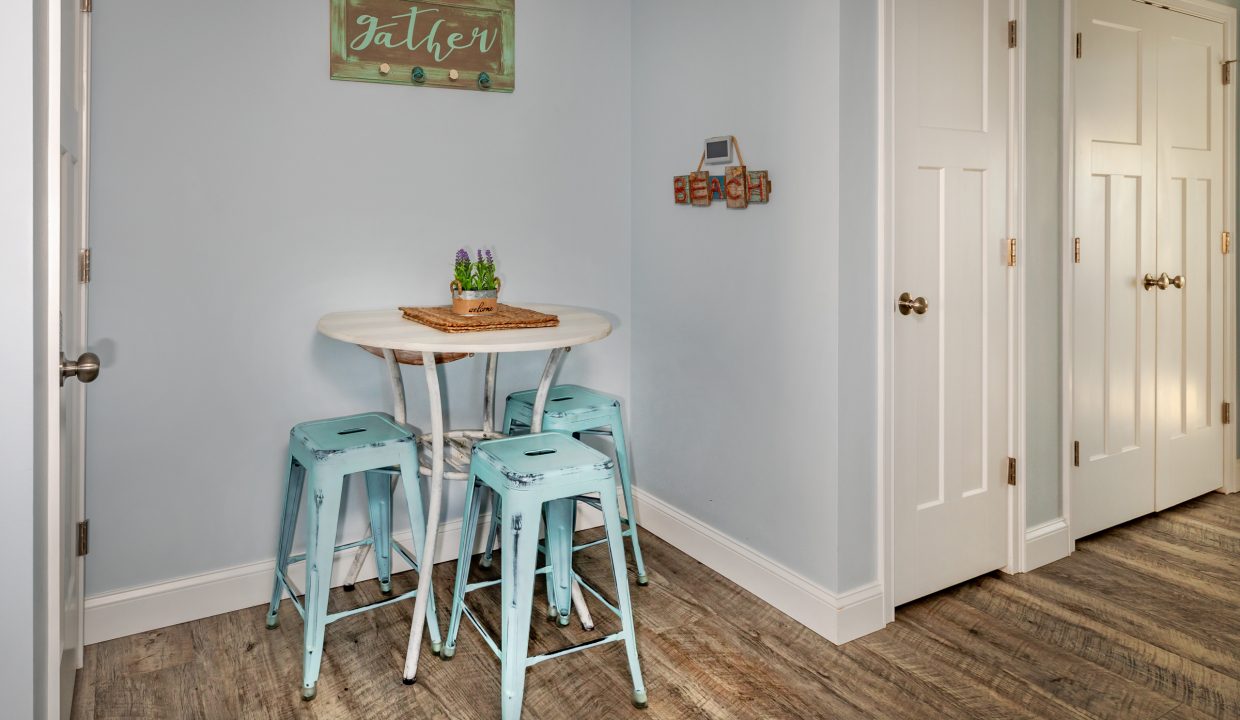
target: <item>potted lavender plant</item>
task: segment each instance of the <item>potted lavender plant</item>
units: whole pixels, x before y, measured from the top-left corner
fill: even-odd
[[[457,251],[454,266],[454,278],[450,285],[452,293],[452,312],[461,315],[481,315],[496,312],[500,281],[496,274],[495,262],[491,250],[478,250],[476,261],[471,261],[468,252],[463,248]]]

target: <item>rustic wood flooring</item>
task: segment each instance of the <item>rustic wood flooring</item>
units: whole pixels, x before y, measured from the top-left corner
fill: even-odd
[[[527,675],[526,719],[835,718],[1123,718],[1127,720],[1240,718],[1240,496],[1211,495],[1081,541],[1074,556],[1025,575],[991,574],[900,608],[892,626],[838,648],[652,535],[642,535],[652,584],[633,593],[650,708],[632,709],[623,650],[616,644],[535,666]],[[463,626],[457,657],[446,663],[426,652],[417,685],[408,688],[399,682],[410,609],[402,603],[329,625],[317,700],[300,701],[301,623],[286,599],[279,630],[266,631],[262,606],[90,646],[77,682],[74,718],[212,719],[498,718],[499,666],[472,627]],[[537,614],[534,623],[535,652],[590,638],[576,624],[562,630]],[[380,597],[373,580],[351,594],[333,591],[333,609]],[[607,579],[601,547],[581,554],[580,569],[586,578]],[[498,628],[497,598],[475,593],[472,604],[491,628]],[[438,598],[447,598],[451,567],[441,564],[437,579]],[[600,630],[611,632],[617,623],[596,609]],[[398,589],[414,582],[406,573],[394,579]]]

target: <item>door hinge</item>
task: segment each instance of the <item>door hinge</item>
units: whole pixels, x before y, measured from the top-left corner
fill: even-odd
[[[80,8],[81,12],[88,13],[92,12],[93,8],[93,0],[80,0]]]
[[[1081,259],[1081,247],[1080,238],[1074,238],[1074,263],[1080,264]]]
[[[87,555],[89,551],[89,520],[83,520],[77,524],[77,556],[81,557]]]
[[[1073,446],[1073,467],[1080,467],[1080,445],[1079,441],[1074,441]]]
[[[1008,243],[1008,248],[1007,265],[1010,267],[1014,267],[1017,262],[1017,240],[1014,238],[1009,238]]]
[[[83,284],[89,283],[91,279],[91,249],[82,249],[79,255],[79,282]]]
[[[1222,405],[1222,423],[1225,425],[1230,424],[1231,420],[1231,416],[1230,403],[1225,401]]]
[[[1008,24],[1008,48],[1017,48],[1017,20],[1010,20]]]
[[[1010,485],[1016,485],[1016,459],[1011,457],[1008,458],[1007,475],[1007,483]]]
[[[1231,64],[1236,63],[1238,60],[1221,61],[1221,70],[1222,84],[1227,85],[1231,84]]]
[[[1221,248],[1223,254],[1229,254],[1230,250],[1230,244],[1231,236],[1229,231],[1223,231],[1221,237]]]
[[[1082,33],[1077,32],[1075,36],[1075,57],[1078,59],[1082,58],[1083,52],[1083,38]]]

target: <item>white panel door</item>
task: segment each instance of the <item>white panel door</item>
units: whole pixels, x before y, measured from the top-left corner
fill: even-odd
[[[1075,21],[1083,52],[1075,62],[1075,232],[1081,244],[1074,275],[1074,436],[1078,446],[1072,485],[1072,530],[1078,538],[1200,495],[1222,486],[1224,457],[1221,417],[1224,346],[1224,261],[1220,241],[1225,193],[1222,83],[1219,69],[1224,47],[1222,24],[1131,0],[1079,0]]]
[[[1224,51],[1223,24],[1170,11],[1158,10],[1158,255],[1156,273],[1183,278],[1182,285],[1150,292],[1157,295],[1158,349],[1157,353],[1156,510],[1161,510],[1216,489],[1223,484],[1223,434],[1221,411],[1223,397],[1225,257],[1220,246],[1225,196],[1223,119],[1224,96],[1219,67]]]
[[[40,5],[46,13],[46,38],[41,41],[38,80],[44,105],[39,115],[40,153],[36,175],[44,182],[39,190],[40,226],[37,240],[36,307],[36,446],[39,456],[39,552],[44,561],[36,590],[39,644],[36,674],[37,718],[70,718],[76,669],[82,664],[84,563],[78,551],[78,524],[83,518],[84,498],[85,384],[98,373],[97,357],[85,352],[86,326],[85,286],[79,273],[79,259],[86,242],[89,139],[89,89],[90,17],[76,0],[58,0]]]
[[[1010,70],[1015,54],[1008,49],[1007,29],[1012,10],[1007,0],[896,0],[894,7],[893,189],[894,241],[893,277],[895,293],[926,300],[924,312],[901,313],[896,297],[891,298],[894,321],[894,461],[895,501],[894,595],[897,605],[1004,566],[1007,555],[1007,459],[1009,455],[1009,376],[1010,272],[1006,262],[1009,215]]]
[[[1083,53],[1075,62],[1075,233],[1080,242],[1080,262],[1074,266],[1073,389],[1074,432],[1077,462],[1072,483],[1072,532],[1077,538],[1152,511],[1155,491],[1155,388],[1156,293],[1144,290],[1141,281],[1146,272],[1158,275],[1156,249],[1156,45],[1150,30],[1159,10],[1130,0],[1079,0],[1076,4],[1076,28],[1082,33]]]

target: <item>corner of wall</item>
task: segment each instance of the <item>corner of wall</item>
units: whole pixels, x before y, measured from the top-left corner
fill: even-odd
[[[842,644],[882,628],[885,623],[882,586],[878,581],[871,582],[844,593],[836,593],[820,585],[641,489],[635,491],[638,520],[641,526],[835,644]]]

